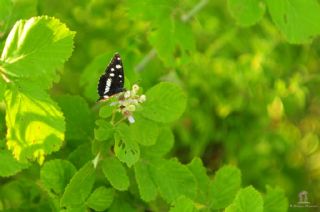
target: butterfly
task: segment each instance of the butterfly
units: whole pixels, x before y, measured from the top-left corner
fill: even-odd
[[[113,57],[109,63],[106,69],[104,74],[100,77],[98,85],[98,93],[100,97],[99,97],[98,101],[103,100],[105,100],[112,96],[116,94],[124,91],[124,74],[122,61],[120,56],[119,53],[115,53]]]

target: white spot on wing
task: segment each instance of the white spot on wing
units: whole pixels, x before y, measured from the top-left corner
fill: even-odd
[[[114,73],[110,73],[110,77],[114,77]]]
[[[111,78],[108,78],[107,83],[106,81],[106,85],[110,87],[112,81]]]
[[[111,78],[108,78],[106,82],[106,84],[104,94],[108,93],[110,89],[111,83],[112,82]]]
[[[122,78],[122,75],[119,75],[119,78]]]
[[[117,60],[121,60],[120,57],[117,57]]]
[[[118,64],[116,66],[117,69],[120,69],[122,66]]]
[[[111,68],[112,73],[114,70],[114,68]]]

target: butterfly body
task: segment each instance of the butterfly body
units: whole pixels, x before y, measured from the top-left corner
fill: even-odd
[[[100,97],[99,97],[98,101],[103,100],[105,100],[112,96],[125,90],[124,87],[124,74],[122,61],[120,56],[119,53],[115,53],[115,54],[108,65],[106,69],[104,74],[100,77],[98,85],[98,93]]]

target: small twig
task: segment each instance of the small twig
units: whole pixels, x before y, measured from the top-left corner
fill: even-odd
[[[112,113],[111,124],[114,126],[115,112],[114,110]]]
[[[208,0],[202,0],[192,8],[189,12],[184,15],[181,16],[181,20],[184,22],[187,22],[189,20],[204,7],[208,2]]]
[[[181,18],[182,22],[186,22],[188,21],[197,13],[208,3],[208,0],[202,0],[197,4],[187,13],[181,16]],[[135,66],[135,70],[138,72],[142,71],[147,64],[157,55],[156,49],[154,48],[149,51],[149,53],[138,63],[139,64]]]
[[[153,48],[153,49],[149,51],[149,52],[138,64],[137,66],[136,64],[135,70],[138,72],[142,71],[145,66],[155,57],[157,53],[155,48]]]
[[[127,119],[128,118],[124,117],[122,118],[113,125],[115,126],[119,124],[119,123]]]

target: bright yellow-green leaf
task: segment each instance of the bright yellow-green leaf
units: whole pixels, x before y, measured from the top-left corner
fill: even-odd
[[[16,23],[8,36],[0,59],[3,61],[3,68],[6,74],[13,77],[22,78],[28,78],[35,81],[44,88],[49,88],[54,80],[57,78],[56,69],[60,66],[70,57],[73,47],[73,42],[74,32],[72,32],[63,24],[57,19],[45,16],[41,17],[35,17],[28,20],[21,20]]]
[[[65,124],[63,115],[56,103],[52,101],[50,97],[42,90],[34,84],[28,83],[20,83],[9,86],[11,87],[5,92],[6,113],[7,135],[7,146],[13,153],[16,159],[23,161],[29,160],[37,160],[40,164],[43,162],[46,155],[59,150],[63,143],[64,139]]]

